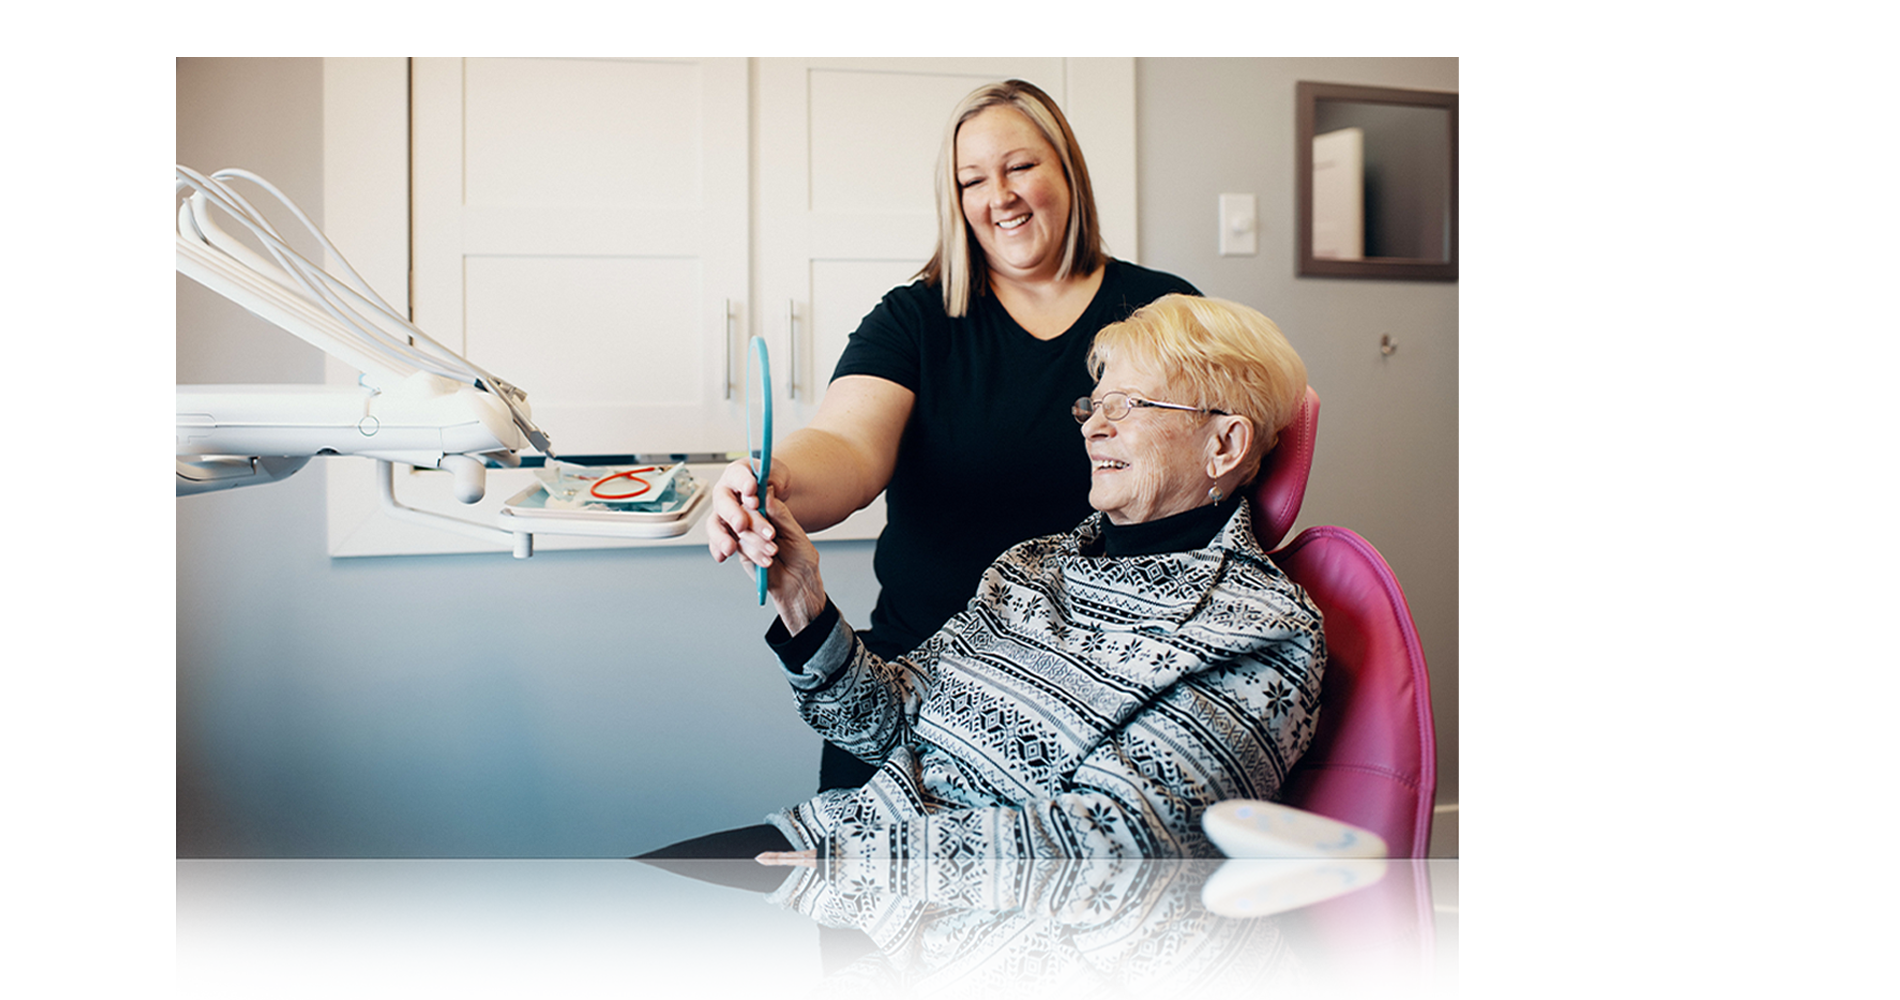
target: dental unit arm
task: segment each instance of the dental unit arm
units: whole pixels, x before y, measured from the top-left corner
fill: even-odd
[[[270,183],[246,170],[228,169],[205,176],[178,165],[177,271],[362,372],[357,386],[181,385],[177,391],[177,496],[272,482],[291,475],[317,455],[351,455],[452,472],[457,499],[472,505],[485,495],[487,462],[519,466],[519,451],[532,448],[552,457],[549,438],[533,423],[525,392],[498,379],[427,336],[378,296],[300,209]],[[291,249],[274,227],[226,182],[248,180],[277,200],[313,236],[344,276],[337,278]],[[213,206],[236,220],[266,249],[268,259],[220,228],[212,216]]]

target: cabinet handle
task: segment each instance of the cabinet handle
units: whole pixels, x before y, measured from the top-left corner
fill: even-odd
[[[724,299],[725,320],[722,362],[722,397],[729,401],[732,396],[732,354],[731,350],[734,330],[734,313],[732,300]]]
[[[788,300],[787,326],[788,332],[788,360],[789,364],[788,385],[788,398],[793,401],[797,401],[799,370],[798,356],[797,311],[796,300]]]

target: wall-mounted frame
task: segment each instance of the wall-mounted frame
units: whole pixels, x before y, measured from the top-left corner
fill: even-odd
[[[1458,122],[1456,93],[1300,81],[1296,86],[1297,241],[1300,276],[1456,281],[1458,271]]]

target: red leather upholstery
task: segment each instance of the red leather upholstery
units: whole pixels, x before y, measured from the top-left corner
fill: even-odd
[[[1350,530],[1319,527],[1304,531],[1272,556],[1276,565],[1311,594],[1326,618],[1326,678],[1322,684],[1320,730],[1281,790],[1282,802],[1376,831],[1392,853],[1384,876],[1375,886],[1281,915],[1281,924],[1327,1000],[1432,1000],[1438,941],[1426,863],[1438,774],[1429,677],[1406,597],[1378,550]],[[1263,548],[1277,546],[1299,516],[1319,425],[1319,395],[1307,387],[1307,399],[1253,482],[1254,526]]]
[[[1295,767],[1279,798],[1286,804],[1374,831],[1385,841],[1390,857],[1420,859],[1428,855],[1436,782],[1434,729],[1426,664],[1402,590],[1388,564],[1366,540],[1343,527],[1311,527],[1271,556],[1286,574],[1307,589],[1323,612],[1330,657],[1322,683],[1322,712],[1312,745]],[[1392,993],[1395,983],[1432,981],[1438,956],[1430,878],[1421,859],[1387,866],[1379,882],[1279,918],[1316,943],[1337,975],[1329,980],[1337,992],[1372,996]]]
[[[1267,456],[1250,494],[1257,536],[1263,548],[1270,550],[1284,539],[1297,519],[1310,473],[1316,438],[1319,396],[1309,385],[1304,400],[1293,422],[1283,430],[1275,447]]]

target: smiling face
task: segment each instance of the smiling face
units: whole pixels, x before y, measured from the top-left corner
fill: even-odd
[[[1059,154],[1026,117],[1011,108],[993,105],[961,125],[956,137],[956,180],[965,221],[983,251],[991,275],[1008,280],[1033,281],[1054,279],[1060,270],[1072,197]]]
[[[1198,412],[1133,407],[1120,421],[1109,421],[1098,407],[1082,428],[1091,464],[1090,504],[1118,525],[1146,522],[1190,510],[1207,502],[1207,490],[1214,481],[1207,473],[1215,438],[1211,418]],[[1108,392],[1118,391],[1152,400],[1196,404],[1196,400],[1172,398],[1164,381],[1118,355],[1105,366],[1092,397],[1098,400]]]

